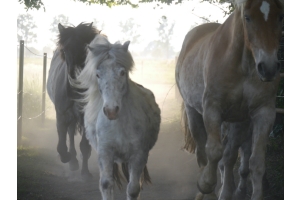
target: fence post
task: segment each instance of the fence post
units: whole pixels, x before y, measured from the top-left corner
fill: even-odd
[[[23,76],[24,58],[24,40],[20,40],[20,44],[19,63],[19,73],[18,92],[17,99],[18,97],[17,114],[17,145],[20,145],[22,140],[22,112],[23,94]]]
[[[47,53],[44,53],[43,60],[43,81],[42,96],[42,123],[44,126],[45,118],[45,103],[46,87],[46,76],[47,60]]]

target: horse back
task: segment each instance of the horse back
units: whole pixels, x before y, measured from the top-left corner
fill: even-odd
[[[193,50],[197,50],[198,44],[207,36],[212,34],[220,25],[219,23],[208,23],[206,24],[200,25],[194,28],[187,33],[183,42],[182,48],[179,55],[177,64],[178,63],[182,63],[187,53],[188,53]]]

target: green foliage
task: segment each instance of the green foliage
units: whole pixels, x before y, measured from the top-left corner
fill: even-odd
[[[143,0],[135,1],[138,3],[132,3],[132,1],[128,0],[74,0],[72,1],[78,2],[82,2],[88,5],[97,4],[104,5],[110,7],[121,5],[129,5],[134,8],[136,8],[142,3],[151,3],[156,2],[158,6],[161,4],[165,4],[169,5],[174,3],[175,4],[179,4],[183,2],[183,0]],[[44,4],[43,4],[42,0],[18,0],[20,4],[24,4],[26,10],[31,9],[35,9],[40,10],[38,9],[42,7],[45,10]],[[200,2],[202,2],[206,1],[212,4],[217,4],[226,2],[229,0],[200,0]],[[232,4],[230,4],[227,9],[228,10],[223,10],[225,15],[230,14],[234,9]],[[189,0],[184,0],[187,1]]]
[[[43,8],[44,12],[45,10],[45,8],[43,3],[42,0],[19,0],[17,1],[21,4],[24,4],[25,6],[25,8],[28,12],[28,9],[35,9],[40,10],[38,9]]]

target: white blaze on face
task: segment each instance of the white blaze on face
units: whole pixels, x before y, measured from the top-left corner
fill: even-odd
[[[268,17],[270,9],[270,4],[268,2],[264,1],[263,0],[261,7],[260,6],[260,11],[264,14],[264,18],[266,22],[268,19]]]

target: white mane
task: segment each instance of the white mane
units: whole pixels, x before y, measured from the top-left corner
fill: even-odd
[[[84,69],[81,72],[77,72],[76,80],[70,80],[71,84],[76,88],[86,90],[80,94],[84,95],[82,99],[76,100],[85,105],[83,109],[85,116],[85,122],[94,124],[102,107],[103,101],[100,94],[97,81],[96,72],[97,66],[102,62],[107,59],[112,59],[116,62],[121,64],[127,71],[131,71],[133,67],[134,62],[130,53],[124,51],[122,45],[119,43],[111,44],[105,36],[101,35],[97,35],[94,39],[89,45],[87,49],[87,55]]]

